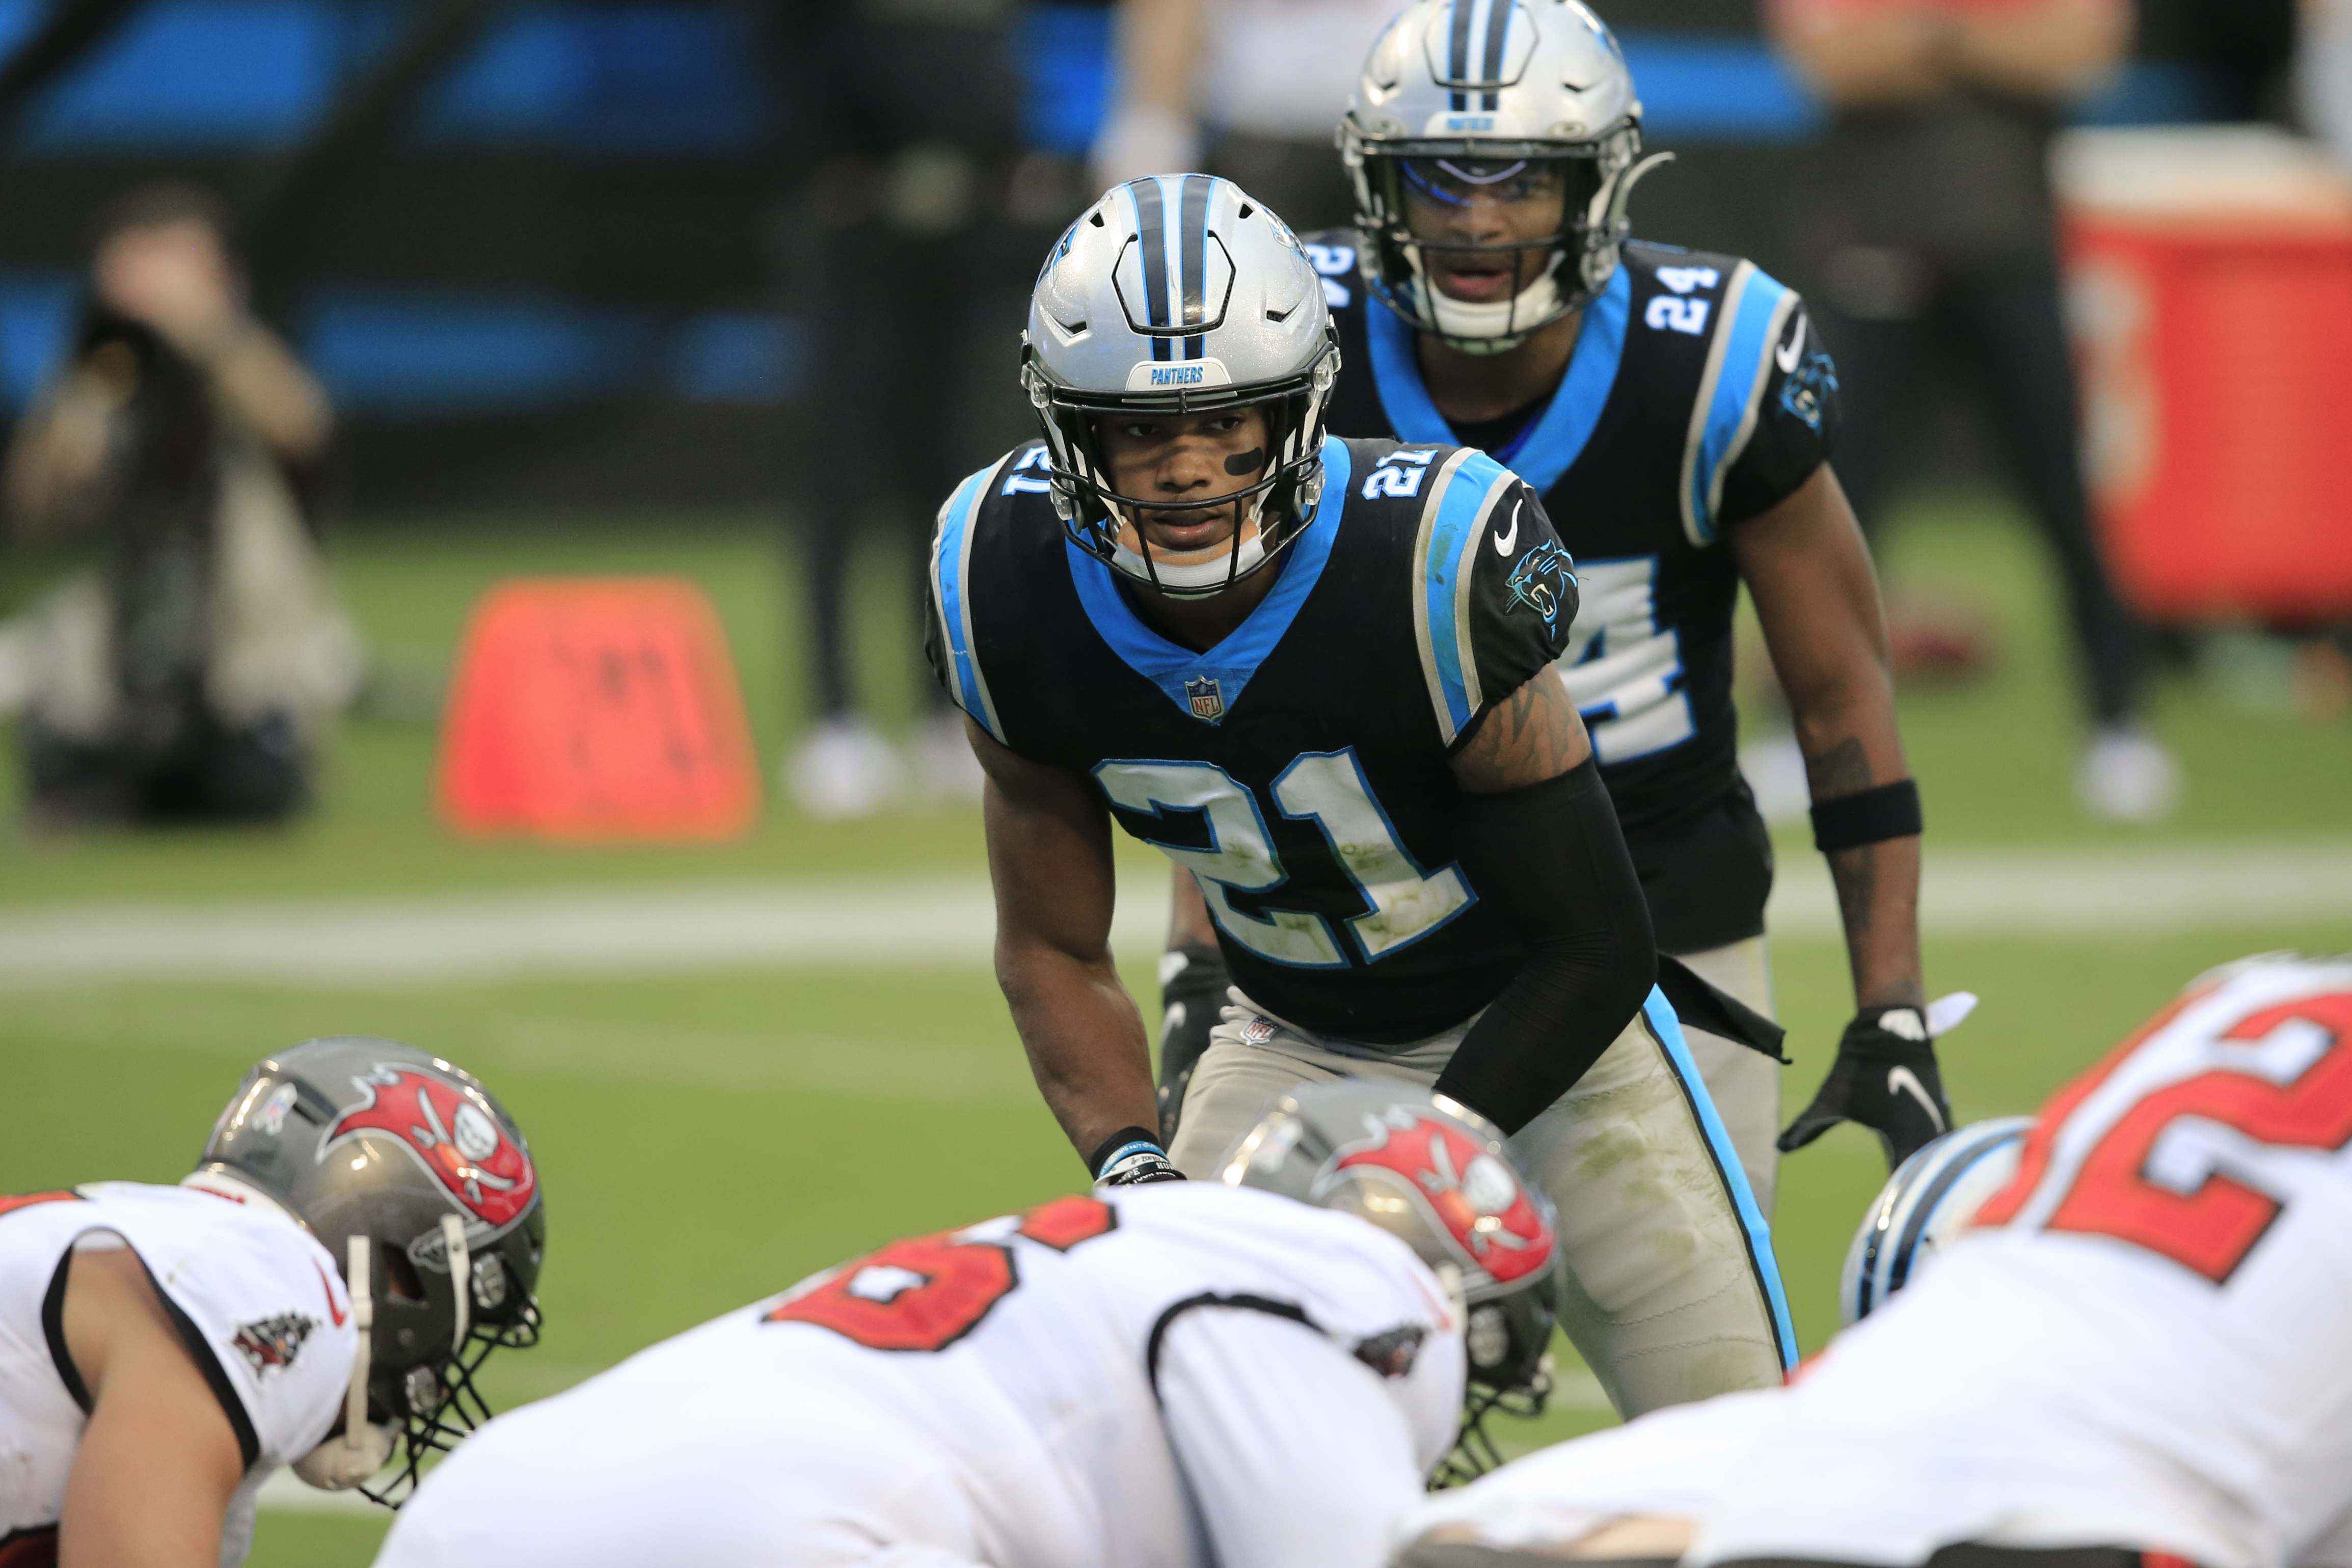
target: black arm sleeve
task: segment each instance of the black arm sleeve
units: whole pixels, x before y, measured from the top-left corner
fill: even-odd
[[[1590,759],[1561,776],[1516,791],[1468,797],[1458,862],[1477,893],[1500,912],[1529,951],[1524,965],[1468,1032],[1433,1087],[1492,1120],[1507,1133],[1517,1131],[1574,1084],[1612,1043],[1642,1005],[1655,979],[1656,957],[1648,910],[1596,763]]]

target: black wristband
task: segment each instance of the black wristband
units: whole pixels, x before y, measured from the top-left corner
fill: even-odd
[[[1112,1134],[1099,1144],[1087,1161],[1090,1175],[1098,1176],[1112,1158],[1131,1145],[1139,1143],[1146,1144],[1165,1154],[1157,1131],[1139,1126],[1128,1126]]]
[[[1900,837],[1918,836],[1924,828],[1916,781],[1907,778],[1864,790],[1817,802],[1810,808],[1816,848],[1826,854]]]

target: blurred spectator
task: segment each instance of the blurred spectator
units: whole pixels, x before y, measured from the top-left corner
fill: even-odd
[[[10,531],[20,543],[87,542],[98,562],[35,606],[18,634],[25,662],[18,733],[35,814],[47,822],[283,819],[309,798],[315,726],[352,694],[360,672],[356,638],[336,603],[298,498],[326,447],[332,416],[320,387],[273,334],[248,315],[218,205],[199,189],[163,185],[131,195],[111,215],[95,255],[91,289],[72,358],[16,433],[4,474]]]
[[[1334,128],[1345,111],[1364,58],[1403,0],[1119,0],[1117,33],[1119,87],[1093,155],[1098,188],[1141,175],[1203,168],[1235,182],[1300,231],[1348,226],[1354,221],[1354,196],[1334,149]]]
[[[1832,106],[1816,205],[1801,231],[1818,274],[1811,295],[1824,310],[1850,411],[1839,472],[1866,528],[1884,522],[1895,466],[1938,351],[1967,361],[2013,474],[2060,568],[2093,729],[2074,779],[2084,807],[2104,819],[2148,822],[2168,814],[2179,793],[2177,764],[2138,722],[2144,686],[2138,629],[2118,600],[2091,531],[2078,445],[2075,387],[2062,310],[2046,153],[2063,106],[2106,76],[2124,56],[2132,26],[2127,0],[1772,0],[1766,16],[1776,43]]]
[[[2326,144],[2340,167],[2352,175],[2352,0],[2303,0],[2295,62],[2297,97],[2301,119],[2309,132]]]
[[[1038,170],[1022,155],[1020,89],[1010,50],[1021,7],[1011,0],[778,0],[774,32],[790,163],[799,179],[790,199],[785,290],[815,333],[814,396],[798,408],[787,472],[800,531],[816,726],[784,759],[785,785],[805,813],[830,820],[877,811],[908,782],[898,752],[862,711],[851,679],[848,578],[854,544],[878,521],[912,571],[909,603],[918,603],[934,513],[960,480],[1031,429],[1015,375],[1027,284],[1066,213],[1035,189]],[[919,681],[928,709],[910,746],[915,784],[938,798],[977,800],[982,779],[956,712],[934,681]]]

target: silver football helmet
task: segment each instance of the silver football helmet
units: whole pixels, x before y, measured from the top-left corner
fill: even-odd
[[[1629,226],[1625,211],[1634,182],[1670,153],[1641,159],[1640,105],[1622,51],[1607,27],[1578,0],[1418,0],[1394,20],[1371,50],[1337,139],[1357,192],[1363,273],[1370,291],[1405,319],[1465,353],[1500,353],[1515,347],[1538,328],[1591,301],[1613,275]],[[1561,199],[1558,228],[1540,237],[1501,240],[1444,239],[1414,233],[1412,205],[1440,212],[1463,206],[1482,192],[1545,200],[1556,187]],[[1475,301],[1449,296],[1432,276],[1432,261],[1483,261],[1515,274],[1507,297]]]
[[[1226,1158],[1216,1178],[1228,1185],[1256,1187],[1359,1216],[1402,1239],[1461,1296],[1470,1390],[1457,1442],[1432,1480],[1437,1486],[1466,1481],[1502,1462],[1483,1422],[1490,1411],[1539,1415],[1552,1383],[1549,1345],[1557,1319],[1560,1285],[1554,1208],[1544,1192],[1518,1170],[1497,1127],[1460,1103],[1428,1090],[1361,1079],[1300,1086],[1281,1096]]]
[[[1066,232],[1048,257],[1033,291],[1021,376],[1044,427],[1054,501],[1072,542],[1129,577],[1176,597],[1216,594],[1270,562],[1313,515],[1321,495],[1325,412],[1339,361],[1320,279],[1288,226],[1229,181],[1195,174],[1148,176],[1111,189]],[[1184,415],[1249,406],[1264,411],[1270,447],[1253,486],[1213,500],[1171,502],[1118,494],[1101,453],[1099,422],[1124,414]],[[1180,555],[1150,545],[1139,525],[1147,513],[1192,512],[1233,505],[1240,521],[1234,535],[1202,551]]]
[[[310,1040],[257,1063],[216,1123],[194,1173],[181,1183],[244,1202],[266,1201],[299,1222],[342,1266],[360,1336],[343,1431],[294,1467],[304,1480],[330,1490],[358,1487],[374,1500],[397,1507],[429,1454],[450,1447],[491,1414],[473,1377],[492,1349],[535,1344],[541,1321],[535,1294],[544,1248],[545,1215],[535,1164],[514,1121],[471,1074],[418,1048],[386,1039],[352,1037]],[[389,1458],[399,1466],[380,1488],[367,1484]]]
[[[1968,1227],[1979,1209],[2014,1177],[2034,1118],[2017,1116],[1969,1123],[1932,1141],[1913,1153],[1894,1173],[1874,1201],[1852,1243],[1843,1268],[1839,1294],[1842,1321],[1850,1327],[1916,1279],[1933,1258]]]

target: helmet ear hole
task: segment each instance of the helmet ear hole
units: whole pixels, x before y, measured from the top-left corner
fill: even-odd
[[[378,1248],[389,1296],[404,1301],[422,1303],[426,1298],[422,1279],[413,1261],[404,1252],[380,1242]]]

